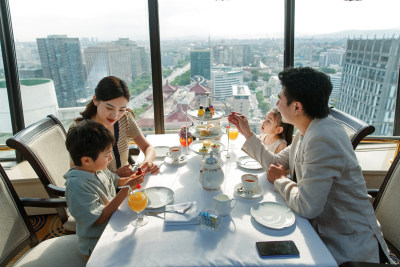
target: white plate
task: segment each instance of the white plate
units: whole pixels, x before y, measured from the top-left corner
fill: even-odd
[[[174,192],[170,189],[166,187],[151,187],[145,189],[145,192],[148,198],[148,204],[146,208],[149,209],[157,209],[165,206],[171,202],[174,198]]]
[[[210,151],[211,151],[211,147],[208,148],[208,152],[207,153],[201,152],[199,152],[199,149],[203,147],[203,140],[198,140],[200,141],[195,141],[190,144],[189,147],[193,152],[199,155],[209,155]],[[220,153],[225,150],[225,145],[217,141],[211,141],[211,144],[215,143],[220,145]]]
[[[155,148],[156,154],[156,158],[162,158],[166,157],[168,152],[169,152],[169,147],[167,146],[156,146]]]
[[[241,189],[243,186],[241,182],[234,187],[234,191],[235,195],[241,198],[250,199],[254,199],[258,198],[264,194],[263,190],[261,186],[258,186],[253,194],[249,194],[245,192],[239,192],[238,189]]]
[[[224,110],[219,109],[215,109],[214,112],[214,114],[212,118],[206,118],[197,116],[198,112],[198,110],[189,109],[187,112],[188,115],[193,118],[200,120],[214,120],[221,119],[224,115],[225,114]]]
[[[174,161],[171,157],[168,156],[164,158],[164,162],[169,165],[178,165],[183,164],[187,162],[187,158],[186,156],[182,156],[177,160]]]
[[[294,224],[295,220],[295,216],[293,212],[287,206],[274,202],[261,202],[263,203],[258,203],[252,206],[250,212],[256,221],[265,226],[275,229],[282,229],[290,226]]]
[[[237,159],[237,165],[245,169],[256,170],[263,169],[262,167],[256,160],[249,156],[242,156]]]
[[[189,128],[189,132],[194,136],[201,139],[206,139],[215,138],[219,137],[223,135],[223,129],[224,128],[220,127],[220,132],[217,134],[212,134],[211,132],[209,136],[201,136],[199,131],[196,131],[196,130],[195,126],[193,126]]]

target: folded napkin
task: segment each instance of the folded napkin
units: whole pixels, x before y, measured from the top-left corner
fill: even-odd
[[[194,224],[198,224],[198,211],[196,201],[192,201],[194,202],[190,202],[173,205],[167,205],[165,209],[166,211],[179,210],[185,209],[187,207],[191,205],[191,208],[184,214],[180,214],[173,212],[166,212],[164,216],[164,221],[165,225],[181,225]]]

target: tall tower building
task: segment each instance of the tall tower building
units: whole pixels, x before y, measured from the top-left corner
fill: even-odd
[[[212,96],[224,99],[233,95],[232,85],[243,85],[243,70],[235,70],[231,68],[220,68],[218,69],[212,70]]]
[[[332,86],[332,91],[329,100],[329,105],[332,106],[336,106],[337,102],[338,102],[340,86],[341,82],[341,74],[333,74],[329,76]]]
[[[46,38],[36,38],[40,60],[43,71],[43,77],[53,80],[56,92],[57,99],[59,107],[69,107],[80,106],[79,101],[88,97],[89,93],[85,85],[85,75],[80,48],[79,38],[69,38],[65,35],[50,35]]]
[[[191,77],[194,77],[195,75],[199,75],[203,77],[208,80],[210,80],[210,72],[211,64],[210,60],[211,56],[210,49],[192,49],[190,52],[191,73]]]
[[[400,38],[397,39],[391,38],[389,39],[375,39],[371,40],[357,39],[348,39],[344,62],[342,79],[337,108],[375,126],[375,135],[393,135],[393,128],[395,105],[395,98],[398,76],[400,49]]]
[[[247,117],[249,117],[250,105],[250,95],[251,97],[250,91],[247,85],[234,85],[232,86],[233,96],[233,110],[242,114],[246,116]]]

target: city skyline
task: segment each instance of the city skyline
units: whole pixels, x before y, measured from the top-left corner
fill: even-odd
[[[148,32],[147,1],[114,1],[112,5],[105,1],[81,1],[74,4],[75,0],[62,3],[46,0],[26,1],[10,1],[10,6],[15,40],[20,42],[33,41],[37,38],[44,38],[52,34],[66,34],[70,37],[86,38],[96,38],[100,41],[116,40],[120,37],[127,37],[134,41],[143,40],[148,40]],[[284,1],[274,1],[252,0],[250,6],[248,1],[230,0],[221,1],[209,0],[171,0],[167,1],[159,1],[160,29],[161,40],[193,38],[237,38],[242,39],[283,37],[283,9]],[[328,1],[308,0],[296,2],[296,36],[302,36],[332,33],[348,30],[400,29],[400,21],[394,19],[397,15],[396,10],[400,9],[400,0],[374,0],[352,1],[334,0]],[[357,20],[353,20],[353,13],[357,13]],[[309,10],[313,11],[311,16]]]

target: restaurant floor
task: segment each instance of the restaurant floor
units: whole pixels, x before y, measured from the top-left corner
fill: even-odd
[[[39,241],[40,242],[47,239],[60,236],[65,235],[65,232],[62,226],[62,223],[57,215],[38,215],[36,216],[31,216],[29,217],[36,233]],[[24,253],[31,248],[28,246],[20,252],[6,267],[12,267]]]

